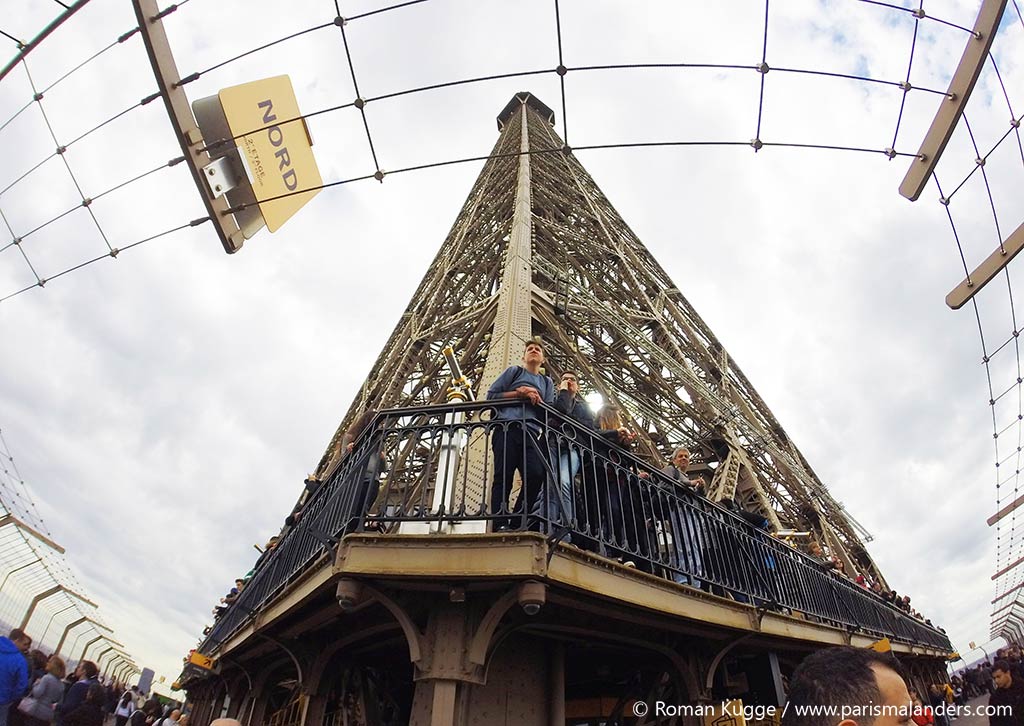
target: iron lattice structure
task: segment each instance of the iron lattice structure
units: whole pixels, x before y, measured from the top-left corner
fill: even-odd
[[[742,506],[763,513],[775,528],[810,529],[848,568],[882,578],[863,545],[866,533],[836,502],[735,362],[554,130],[554,113],[530,93],[517,93],[498,117],[500,136],[452,228],[319,463],[315,476],[325,478],[338,462],[345,432],[366,409],[399,408],[444,402],[450,381],[441,351],[451,344],[480,398],[505,367],[518,363],[525,342],[537,335],[546,342],[549,373],[570,369],[578,371],[586,385],[620,408],[638,435],[638,451],[655,462],[669,458],[673,447],[686,444],[707,471],[712,500],[735,498]],[[404,452],[390,474],[392,481],[417,479],[401,469],[421,466],[415,451]],[[479,470],[467,479],[483,490],[488,473]],[[470,447],[487,446],[478,438]]]

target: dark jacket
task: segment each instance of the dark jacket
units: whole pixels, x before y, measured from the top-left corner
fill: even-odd
[[[1012,715],[989,715],[990,726],[1024,726],[1024,682],[1014,674],[1011,688],[996,688],[990,697],[989,706],[1011,706],[1013,711]]]
[[[66,721],[66,717],[73,711],[85,703],[86,697],[89,687],[93,684],[98,682],[96,678],[86,680],[80,680],[73,684],[68,690],[61,704],[58,705],[55,711],[56,715],[56,722],[57,726],[72,726]]]
[[[597,425],[594,414],[585,400],[578,395],[574,396],[567,390],[559,390],[556,395],[554,405],[556,409],[587,429],[596,429]]]
[[[63,716],[63,722],[64,726],[103,726],[104,716],[103,710],[101,704],[94,702],[85,702]]]
[[[27,662],[24,656],[9,638],[0,636],[0,705],[10,704],[20,699],[27,691],[29,683],[28,678],[29,674]]]

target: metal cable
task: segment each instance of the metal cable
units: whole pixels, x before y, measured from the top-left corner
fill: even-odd
[[[559,0],[554,1],[557,46],[558,56],[558,64],[556,71],[559,76],[561,106],[562,112],[563,140],[567,147],[570,143],[567,121],[567,110],[565,86],[565,77],[567,70],[564,63],[561,21],[560,13]]]
[[[37,287],[43,287],[46,283],[82,268],[104,259],[116,258],[120,253],[148,242],[203,223],[210,221],[210,217],[203,217],[174,227],[153,235],[141,239],[119,248],[113,248],[109,254],[104,254],[68,268],[47,278],[39,280],[37,284],[28,286],[0,298],[0,303],[13,298]]]
[[[64,151],[66,147],[61,144],[57,137],[42,105],[42,95],[36,90],[36,86],[27,65],[26,59],[22,59],[22,64],[25,69],[27,77],[35,95],[35,99],[51,137],[57,149],[57,153],[60,157],[77,191],[93,222],[109,251],[113,249],[109,242],[105,233],[95,216],[79,183],[68,162]]]
[[[761,131],[763,112],[765,82],[769,67],[766,61],[767,54],[768,32],[770,0],[765,0],[765,4],[761,61],[760,65],[756,69],[760,73],[759,94],[757,116],[756,129],[754,137],[755,151],[761,148]]]
[[[24,44],[14,36],[0,29],[0,35],[2,35],[15,43],[18,47],[20,49],[24,47]]]
[[[903,95],[902,95],[895,129],[893,135],[892,143],[890,148],[896,148],[900,128],[906,103],[907,95],[911,88],[910,81],[917,41],[920,24],[920,16],[915,16],[914,26],[909,57],[907,67],[907,71],[903,87]],[[924,0],[920,0],[918,8],[923,13]]]
[[[257,200],[248,204],[239,204],[228,209],[227,213],[235,213],[256,205],[324,189],[336,187],[370,179],[381,181],[387,176],[449,166],[531,154],[570,152],[604,149],[619,149],[649,147],[722,146],[726,147],[733,146],[752,147],[751,141],[706,140],[696,141],[678,141],[629,142],[602,144],[589,144],[566,149],[562,147],[554,149],[533,149],[528,151],[502,152],[489,155],[468,157],[431,162],[387,171],[376,171],[341,180],[327,182]],[[813,144],[790,142],[762,142],[762,147],[843,151],[881,155],[887,157],[892,155],[889,150],[839,145]],[[916,157],[916,153],[896,152],[895,156]]]
[[[161,165],[137,175],[125,181],[119,183],[95,195],[87,200],[90,204],[107,195],[164,169],[170,168],[184,161],[185,156],[179,156]],[[23,241],[31,235],[75,211],[87,205],[83,202],[72,207],[46,221],[29,231],[22,234],[19,238],[19,242]]]
[[[365,111],[365,105],[360,92],[345,28],[346,23],[341,14],[339,0],[333,0],[337,14],[335,21],[340,30],[348,66],[356,98],[354,104],[360,113],[371,155],[376,170],[380,171],[381,167],[377,157]]]

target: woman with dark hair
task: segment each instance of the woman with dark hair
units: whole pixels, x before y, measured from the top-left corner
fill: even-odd
[[[33,684],[45,675],[48,658],[45,653],[37,649],[32,649],[28,655],[28,663],[30,671],[30,684]]]
[[[129,720],[128,726],[147,726],[153,723],[158,715],[149,701],[143,707],[134,711]]]
[[[103,726],[104,716],[103,707],[106,697],[106,691],[100,683],[90,683],[86,695],[85,702],[65,715],[63,719],[64,726]]]
[[[114,711],[115,721],[115,726],[125,726],[135,709],[135,704],[131,690],[126,690],[117,703]]]
[[[29,695],[25,698],[19,708],[22,723],[26,726],[48,726],[52,721],[56,704],[60,703],[64,696],[64,687],[62,680],[65,674],[65,663],[59,656],[52,656],[45,662],[45,673],[35,682]]]

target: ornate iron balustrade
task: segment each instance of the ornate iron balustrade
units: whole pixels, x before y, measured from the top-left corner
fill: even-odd
[[[379,411],[335,470],[309,498],[297,521],[258,566],[246,588],[213,628],[200,650],[206,652],[222,643],[308,569],[333,554],[344,535],[372,528],[398,537],[409,533],[484,532],[495,529],[532,530],[548,535],[553,545],[561,541],[633,564],[644,571],[764,609],[801,613],[807,619],[894,640],[952,650],[946,634],[904,613],[871,592],[753,525],[749,519],[680,486],[623,448],[545,405],[536,409],[539,418],[526,421],[498,417],[500,410],[513,417],[523,406],[518,400],[433,406]],[[515,452],[520,471],[533,471],[512,501],[491,500],[495,451]]]

